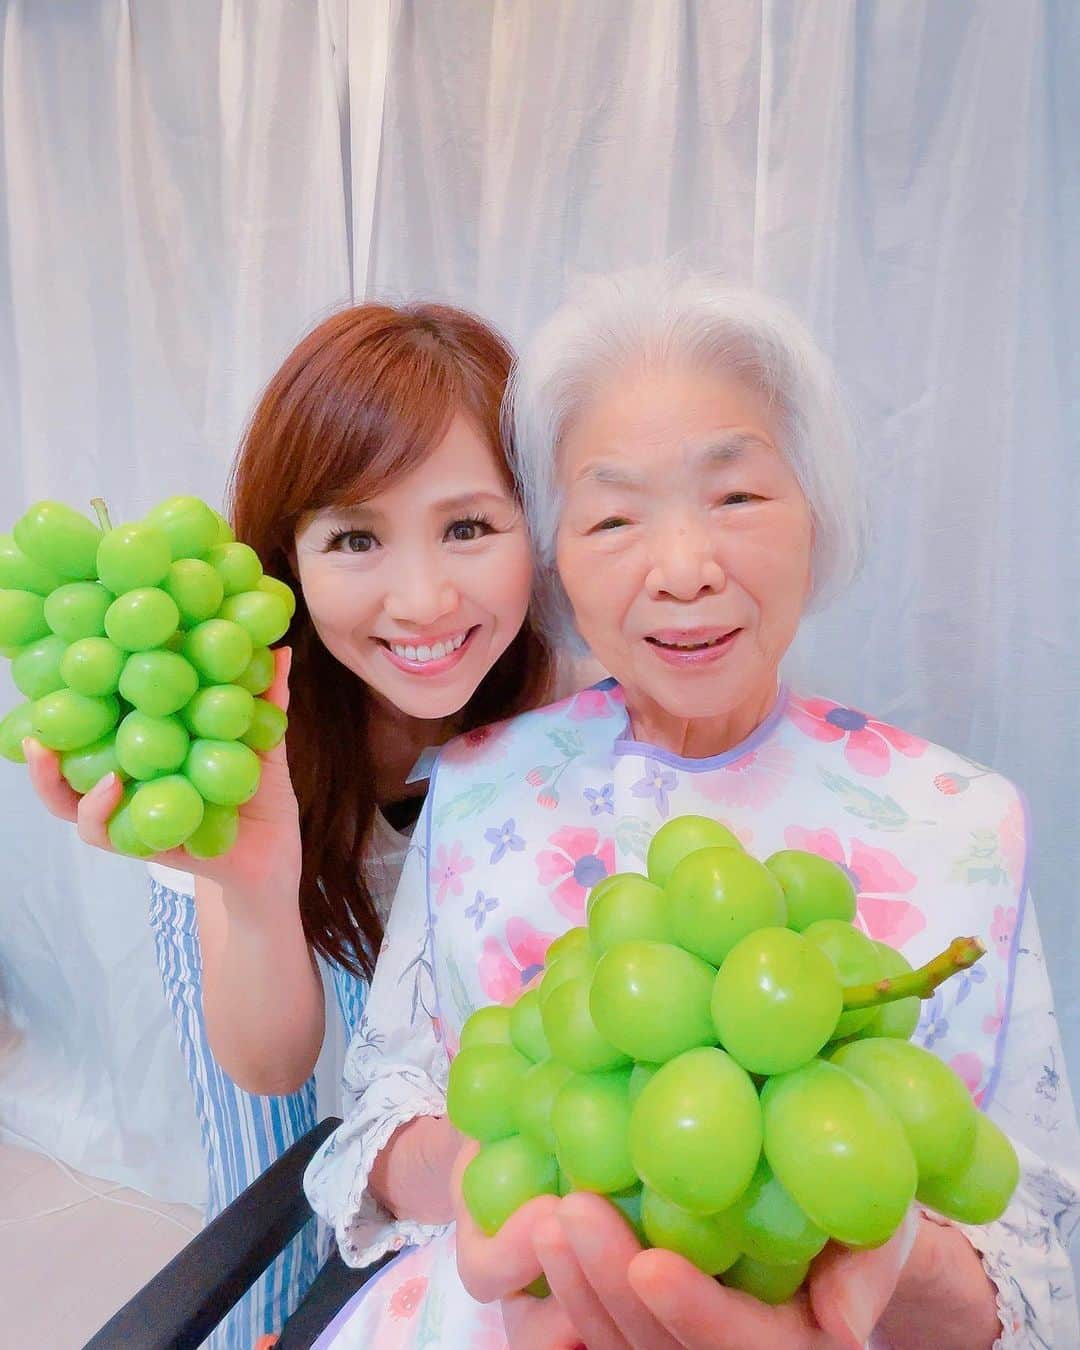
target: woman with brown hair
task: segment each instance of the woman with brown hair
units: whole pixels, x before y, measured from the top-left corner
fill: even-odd
[[[357,1023],[413,823],[425,792],[424,751],[543,701],[552,693],[552,657],[527,614],[533,574],[530,549],[500,428],[500,408],[513,356],[502,339],[476,317],[444,306],[366,304],[328,317],[291,352],[260,399],[233,468],[229,513],[238,539],[255,550],[266,572],[293,585],[298,605],[266,695],[290,711],[286,742],[265,757],[259,792],[243,809],[236,845],[219,859],[195,861],[180,848],[152,860],[152,918],[161,969],[194,1092],[210,1172],[209,1219],[318,1119],[314,1070],[320,1055],[334,1089],[324,1106],[337,1112],[342,1048]],[[277,1329],[318,1268],[311,1228],[281,1256],[215,1335],[213,1344],[249,1347],[259,1334]],[[29,741],[27,759],[36,790],[54,814],[77,822],[82,839],[108,849],[106,824],[122,788],[111,774],[80,801],[60,776],[56,756]],[[428,1156],[420,1139],[416,1161],[445,1176],[449,1159]],[[326,1019],[326,990],[333,985],[342,1016]]]

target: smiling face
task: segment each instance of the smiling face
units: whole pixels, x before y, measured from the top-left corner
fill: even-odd
[[[470,419],[458,413],[433,451],[407,474],[358,506],[323,510],[301,518],[295,537],[296,569],[312,623],[326,648],[388,705],[418,719],[441,719],[461,710],[520,629],[528,607],[532,574],[530,547],[519,508],[492,450]]]
[[[764,395],[739,379],[683,367],[663,367],[624,374],[601,391],[568,428],[559,450],[559,480],[565,498],[556,547],[558,568],[580,631],[599,662],[621,682],[638,736],[683,751],[691,739],[701,753],[717,753],[740,741],[762,720],[775,700],[779,662],[793,639],[810,589],[812,533],[810,510],[795,475],[781,453],[778,422]]]

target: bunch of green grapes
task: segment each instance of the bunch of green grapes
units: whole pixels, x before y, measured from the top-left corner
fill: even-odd
[[[26,700],[0,720],[0,755],[23,763],[22,742],[29,735],[59,754],[62,776],[81,795],[112,771],[125,783],[123,798],[107,826],[116,851],[141,858],[182,845],[195,858],[215,857],[232,847],[238,828],[238,808],[255,794],[260,778],[259,754],[276,747],[285,733],[286,714],[262,696],[271,686],[275,662],[270,647],[286,633],[296,606],[291,588],[265,574],[253,549],[236,541],[226,519],[194,496],[175,496],[154,507],[141,522],[112,527],[101,500],[94,501],[100,525],[60,502],[42,501],[31,507],[0,542],[0,647],[10,659],[14,683]]]
[[[1018,1182],[1018,1161],[1009,1140],[973,1104],[964,1083],[945,1063],[908,1041],[919,1021],[920,998],[982,954],[981,943],[962,938],[918,972],[893,948],[873,941],[854,926],[856,895],[845,871],[814,854],[789,849],[757,862],[721,823],[689,815],[669,822],[655,834],[647,854],[648,876],[618,873],[597,884],[588,897],[587,926],[572,929],[551,944],[541,980],[510,1007],[485,1007],[467,1019],[449,1077],[448,1112],[457,1128],[483,1145],[463,1175],[463,1197],[476,1223],[489,1235],[535,1194],[588,1190],[604,1194],[620,1207],[644,1244],[672,1249],[724,1282],[774,1304],[790,1297],[829,1238],[858,1249],[884,1244],[915,1200],[962,1222],[983,1224],[1002,1214]]]

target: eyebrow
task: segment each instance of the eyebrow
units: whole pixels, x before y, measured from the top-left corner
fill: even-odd
[[[732,432],[706,441],[695,452],[696,467],[707,469],[721,467],[739,460],[747,450],[754,448],[772,448],[761,437],[749,432]],[[577,475],[576,482],[591,482],[640,489],[644,487],[644,477],[636,472],[602,460],[588,462]]]
[[[427,509],[440,513],[463,510],[486,503],[502,505],[506,503],[510,495],[508,491],[503,493],[484,489],[455,494],[431,503]],[[368,502],[361,501],[356,503],[327,508],[320,516],[337,520],[355,520],[364,518],[378,521],[384,519],[384,514]]]

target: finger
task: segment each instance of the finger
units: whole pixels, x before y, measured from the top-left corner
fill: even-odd
[[[107,824],[123,796],[123,787],[117,774],[110,773],[100,780],[90,792],[84,795],[78,803],[76,820],[79,837],[88,844],[109,851],[113,851],[108,835]]]
[[[618,1330],[630,1345],[645,1350],[677,1350],[678,1342],[667,1333],[630,1287],[626,1273],[630,1263],[642,1248],[627,1223],[610,1203],[596,1195],[579,1193],[567,1196],[559,1206],[558,1219],[583,1275]]]
[[[864,1345],[891,1300],[901,1273],[912,1251],[919,1229],[919,1217],[910,1209],[899,1229],[883,1246],[870,1250],[853,1250],[834,1243],[829,1244],[812,1267],[809,1282],[810,1299],[816,1319],[822,1328],[844,1345],[856,1348]]]
[[[632,1260],[626,1274],[631,1288],[684,1350],[745,1350],[749,1346],[784,1346],[786,1350],[807,1350],[824,1345],[824,1338],[813,1327],[805,1297],[798,1294],[789,1304],[771,1307],[738,1290],[728,1289],[673,1252],[657,1249],[642,1252]]]
[[[585,1350],[584,1344],[557,1299],[553,1297],[538,1299],[525,1294],[514,1294],[502,1300],[501,1309],[509,1350]]]
[[[534,1246],[551,1289],[580,1339],[591,1350],[626,1350],[628,1342],[622,1337],[614,1322],[585,1275],[556,1212],[551,1217],[537,1224],[533,1237]]]
[[[287,712],[290,697],[289,680],[293,654],[291,646],[274,649],[274,678],[262,697]]]
[[[451,1197],[456,1209],[462,1205],[461,1179],[468,1164],[480,1152],[480,1143],[467,1138],[457,1153],[451,1170],[450,1181]]]
[[[62,776],[60,768],[60,757],[29,736],[21,743],[31,784],[35,792],[52,815],[71,822],[76,821],[79,797]]]

